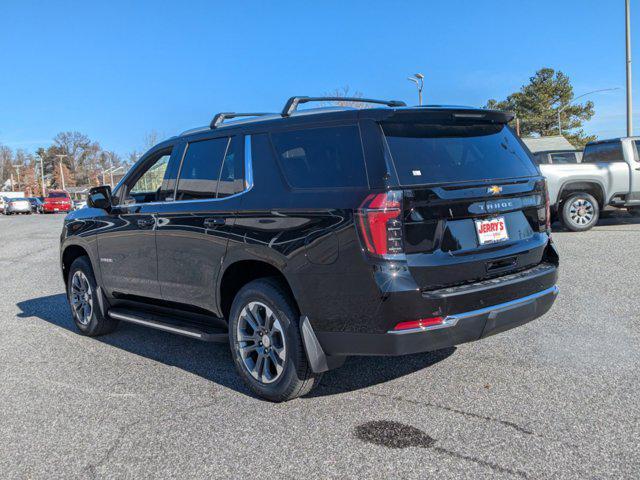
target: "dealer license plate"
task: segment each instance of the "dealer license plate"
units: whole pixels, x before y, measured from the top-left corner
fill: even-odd
[[[508,240],[509,238],[504,217],[495,217],[495,218],[479,220],[475,220],[476,229],[478,236],[480,246],[481,245],[491,244]]]

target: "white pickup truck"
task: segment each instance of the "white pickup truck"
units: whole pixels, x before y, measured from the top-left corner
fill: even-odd
[[[627,209],[630,214],[640,216],[640,137],[626,137],[588,143],[585,148],[581,163],[571,164],[541,164],[540,169],[547,181],[552,213],[556,214],[567,228],[573,231],[586,231],[597,223],[601,209],[609,206]]]

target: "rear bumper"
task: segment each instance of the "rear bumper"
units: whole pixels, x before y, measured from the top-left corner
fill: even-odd
[[[390,331],[380,334],[336,332],[315,332],[325,354],[330,356],[359,355],[401,355],[435,350],[473,341],[517,327],[543,315],[550,309],[558,294],[558,286],[553,286],[526,296],[480,309],[445,316],[444,326],[400,331]]]
[[[7,213],[29,213],[32,211],[30,206],[28,207],[7,207],[6,210]]]
[[[46,213],[59,212],[70,212],[71,210],[71,206],[69,205],[61,205],[47,204],[43,204],[42,207],[42,211]]]

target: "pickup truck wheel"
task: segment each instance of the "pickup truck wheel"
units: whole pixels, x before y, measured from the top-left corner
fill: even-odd
[[[88,257],[83,256],[74,260],[70,269],[67,288],[68,298],[71,309],[74,322],[83,335],[92,336],[96,336],[112,332],[118,326],[118,321],[108,317],[104,317],[101,312],[99,306],[97,286],[90,261]]]
[[[250,389],[260,397],[276,402],[286,401],[306,394],[319,383],[321,375],[312,372],[302,343],[299,325],[299,313],[286,289],[275,278],[265,278],[250,282],[239,291],[232,304],[229,322],[230,345],[234,362],[238,372]]]
[[[599,218],[599,205],[596,199],[590,194],[581,192],[573,194],[563,201],[561,212],[562,221],[566,228],[575,232],[588,230],[595,226]]]
[[[627,212],[632,216],[636,217],[640,217],[640,206],[634,206],[632,207],[627,207]]]

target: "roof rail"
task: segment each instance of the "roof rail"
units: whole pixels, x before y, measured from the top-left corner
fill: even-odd
[[[406,103],[396,100],[380,100],[355,97],[318,97],[297,96],[289,98],[281,114],[283,117],[287,117],[297,110],[298,105],[303,103],[314,102],[339,101],[343,101],[367,103],[386,105],[390,107],[401,107],[406,106]]]
[[[210,124],[210,128],[214,129],[221,125],[226,119],[230,119],[240,117],[247,117],[258,116],[269,115],[269,113],[245,113],[225,112],[217,113],[213,118]]]

